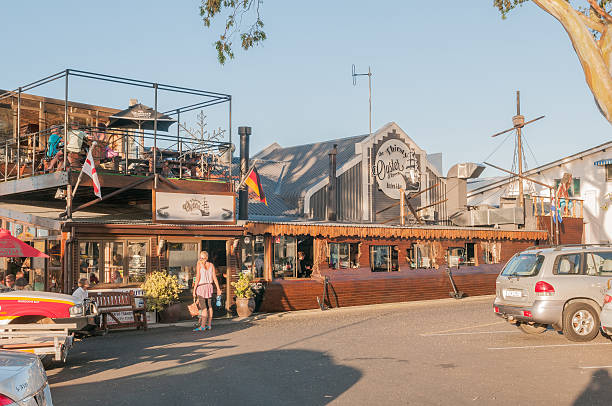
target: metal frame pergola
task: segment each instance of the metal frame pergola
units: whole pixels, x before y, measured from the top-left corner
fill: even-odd
[[[17,150],[17,161],[19,162],[21,107],[21,95],[25,92],[57,80],[64,79],[64,139],[66,139],[69,126],[69,80],[71,76],[145,88],[152,88],[154,93],[154,110],[158,112],[158,99],[159,91],[187,94],[203,97],[202,101],[162,112],[167,115],[172,116],[176,115],[177,120],[180,124],[180,114],[223,103],[228,103],[228,134],[230,147],[232,140],[232,95],[196,89],[140,80],[79,70],[75,69],[67,69],[19,87],[11,91],[7,91],[0,96],[0,101],[12,97],[17,97],[17,132],[16,136]],[[157,116],[155,116],[153,130],[153,148],[157,151]],[[64,143],[63,164],[66,168],[67,152],[67,142]],[[157,154],[153,153],[153,168],[156,168]],[[177,124],[177,141],[180,137],[180,126]],[[231,180],[231,163],[229,169],[229,177]],[[16,177],[19,178],[19,170]]]

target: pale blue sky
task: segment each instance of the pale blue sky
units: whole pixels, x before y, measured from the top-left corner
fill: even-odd
[[[611,127],[598,111],[565,31],[557,21],[530,2],[503,21],[490,1],[447,1],[427,2],[405,1],[292,1],[266,0],[262,7],[268,39],[263,46],[244,53],[237,49],[237,58],[220,67],[212,45],[218,32],[205,29],[200,20],[197,0],[170,1],[166,0],[85,2],[72,0],[45,2],[22,0],[2,4],[4,57],[0,69],[0,88],[13,88],[68,67],[233,94],[233,126],[252,125],[252,153],[275,141],[284,146],[368,133],[368,100],[367,79],[362,77],[354,88],[350,77],[351,63],[363,72],[370,65],[373,71],[373,128],[395,120],[428,153],[443,152],[445,169],[457,162],[483,160],[500,143],[489,135],[510,127],[515,108],[515,89],[521,89],[523,114],[529,119],[543,114],[548,117],[526,128],[525,135],[541,164],[611,140]],[[129,97],[137,97],[145,104],[153,105],[152,94],[130,89],[110,89],[105,84],[94,87],[75,80],[70,93],[78,101],[124,108]],[[514,148],[510,139],[490,160],[509,168]],[[210,111],[211,127],[227,126],[220,110]],[[48,86],[34,93],[62,97],[59,86]],[[163,99],[160,108],[176,106],[173,99]],[[536,166],[528,151],[528,165]]]

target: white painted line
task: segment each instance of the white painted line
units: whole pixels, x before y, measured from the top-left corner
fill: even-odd
[[[494,331],[472,332],[466,332],[444,333],[438,333],[422,334],[420,335],[424,337],[433,336],[444,336],[465,335],[490,334],[498,334],[517,333],[521,333],[520,331],[516,331],[512,330],[514,331]]]
[[[606,366],[595,366],[581,367],[578,368],[582,369],[605,369],[612,368],[612,366],[610,365]]]
[[[490,350],[498,350],[519,349],[527,349],[548,348],[561,347],[584,346],[590,346],[607,345],[611,345],[612,343],[587,343],[583,344],[562,344],[550,345],[528,346],[503,347],[497,347],[487,348]]]
[[[426,333],[420,334],[423,335],[432,335],[436,334],[452,332],[469,329],[473,329],[483,327],[487,327],[492,325],[503,324],[508,323],[505,321],[496,321],[498,322],[483,324],[470,326],[466,326],[458,328],[445,330]]]

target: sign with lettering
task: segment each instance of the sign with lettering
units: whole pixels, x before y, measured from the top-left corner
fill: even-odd
[[[399,139],[391,139],[384,142],[378,149],[373,163],[372,172],[381,191],[390,198],[395,199],[400,199],[400,188],[408,192],[418,192],[421,188],[421,173],[417,153],[402,141]]]
[[[154,218],[158,223],[168,222],[217,223],[235,223],[235,198],[233,194],[222,195],[208,194],[199,194],[177,193],[156,192],[155,197]]]

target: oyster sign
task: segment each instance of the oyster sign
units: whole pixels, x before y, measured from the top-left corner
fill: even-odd
[[[420,191],[421,174],[416,152],[399,139],[392,139],[384,142],[377,151],[374,161],[374,165],[372,169],[373,175],[376,179],[379,187],[385,195],[393,199],[400,199],[400,189],[410,192]]]

